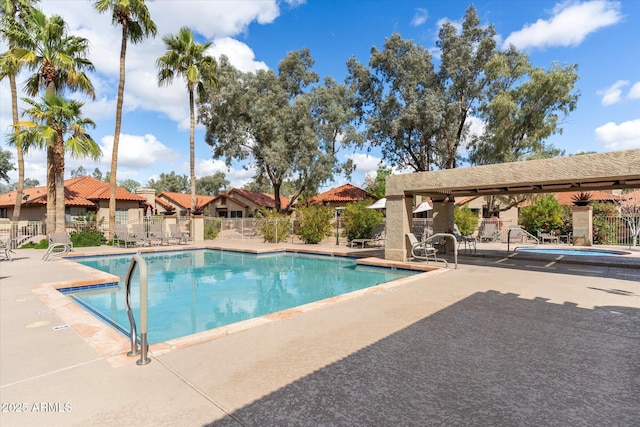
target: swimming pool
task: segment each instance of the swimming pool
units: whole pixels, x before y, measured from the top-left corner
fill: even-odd
[[[542,254],[567,255],[572,256],[619,256],[628,254],[630,252],[613,250],[593,249],[572,249],[550,248],[542,248],[516,247],[515,250],[519,252]]]
[[[280,252],[261,255],[217,250],[194,250],[188,251],[141,254],[148,266],[149,306],[149,344],[158,343],[332,297],[416,274],[421,271],[364,266],[357,264],[353,258],[321,256]],[[127,336],[129,325],[125,306],[124,283],[131,260],[131,254],[119,256],[107,256],[73,259],[78,263],[119,276],[121,282],[80,291],[67,288],[63,292],[75,301]],[[137,268],[132,281],[131,300],[136,321],[139,322],[139,279]]]

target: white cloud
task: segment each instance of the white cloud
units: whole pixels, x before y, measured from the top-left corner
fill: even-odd
[[[621,100],[622,96],[622,88],[630,84],[625,80],[619,80],[611,86],[605,89],[597,91],[597,94],[602,96],[601,105],[606,106],[611,105],[617,103]]]
[[[174,161],[178,159],[179,154],[168,148],[152,134],[140,135],[135,135],[121,134],[118,147],[118,169],[122,168],[141,169],[155,166],[159,163],[167,163],[168,160]],[[100,163],[110,165],[112,151],[113,149],[113,135],[102,137],[100,145],[104,156]]]
[[[356,172],[364,174],[365,176],[369,173],[373,172],[375,177],[375,175],[382,159],[381,158],[372,156],[368,154],[360,153],[352,153],[345,156],[347,159],[351,159],[357,167]]]
[[[620,150],[640,148],[640,119],[635,119],[618,124],[613,122],[609,122],[602,126],[596,128],[595,132],[597,141],[609,150]]]
[[[196,177],[200,178],[206,176],[210,176],[217,172],[222,172],[224,173],[232,188],[241,188],[246,184],[253,180],[257,172],[254,168],[243,168],[227,167],[224,161],[217,159],[198,159],[195,166]]]
[[[216,58],[218,58],[222,55],[226,55],[232,65],[241,71],[246,72],[254,72],[260,69],[268,70],[268,66],[263,61],[255,61],[255,55],[253,51],[248,45],[230,37],[216,38],[214,43],[207,53]]]
[[[417,8],[411,23],[412,26],[419,26],[423,24],[427,21],[428,16],[428,12],[426,9],[422,8]]]
[[[633,84],[627,96],[630,99],[640,99],[640,81]]]
[[[514,32],[507,37],[503,44],[506,48],[511,44],[520,49],[553,47],[558,46],[578,46],[590,34],[602,28],[618,23],[622,18],[620,11],[620,3],[606,0],[596,0],[580,3],[565,1],[556,5],[552,11],[552,17],[547,20],[540,19],[533,24],[527,25],[522,29]]]

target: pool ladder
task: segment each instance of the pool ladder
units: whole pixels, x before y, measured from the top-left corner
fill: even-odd
[[[152,361],[147,355],[148,349],[147,335],[148,329],[148,278],[146,261],[138,254],[133,256],[126,278],[125,287],[125,301],[126,309],[130,325],[130,333],[131,349],[127,354],[128,357],[140,355],[140,359],[135,363],[138,365],[146,365]],[[135,320],[131,306],[131,281],[136,265],[139,267],[140,273],[140,348],[137,344],[137,333]]]

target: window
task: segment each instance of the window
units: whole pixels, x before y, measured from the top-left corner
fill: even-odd
[[[119,225],[126,224],[124,225],[128,224],[128,210],[124,209],[116,209],[115,216],[115,223]]]
[[[230,211],[230,217],[233,218],[242,218],[243,216],[243,211]]]
[[[8,218],[8,215],[7,208],[0,208],[0,218]]]

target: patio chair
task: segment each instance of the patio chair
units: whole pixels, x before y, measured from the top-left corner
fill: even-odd
[[[463,236],[456,225],[454,225],[452,233],[455,237],[458,244],[458,250],[460,247],[463,243],[466,252],[468,246],[469,251],[472,247],[475,254],[476,250],[476,238],[473,236]]]
[[[130,238],[134,240],[136,246],[143,246],[150,245],[150,241],[148,237],[148,233],[144,223],[137,223],[135,224],[131,224],[131,231],[129,234]]]
[[[559,237],[554,234],[553,232],[547,233],[543,233],[539,231],[538,231],[537,235],[540,242],[544,244],[545,242],[554,243],[558,243],[560,242]]]
[[[115,224],[114,229],[113,244],[119,247],[121,243],[124,244],[125,249],[131,243],[134,247],[138,243],[138,239],[133,234],[129,233],[127,226],[124,224]]]
[[[12,249],[16,243],[17,239],[13,238],[10,238],[5,241],[0,241],[0,255],[4,257],[0,259],[5,259],[12,262],[12,258],[11,254],[15,254],[15,253]]]
[[[498,226],[497,222],[485,222],[481,230],[480,237],[480,241],[484,242],[488,241],[492,242],[498,240],[499,233]]]
[[[378,244],[384,241],[385,225],[381,224],[374,228],[371,238],[366,238],[354,239],[350,241],[350,248],[357,244],[361,244],[363,248],[368,244]]]
[[[69,252],[73,252],[73,244],[67,231],[63,232],[53,232],[48,235],[49,245],[45,254],[42,259],[43,261],[47,261],[54,257],[61,256]]]
[[[150,245],[152,244],[165,245],[166,238],[162,230],[162,223],[153,223],[149,225],[149,229],[147,239]]]
[[[168,224],[169,230],[168,236],[166,239],[167,243],[169,244],[173,242],[175,244],[185,244],[188,242],[189,234],[186,232],[182,232],[178,224]]]
[[[436,253],[437,255],[438,250],[427,241],[419,241],[413,233],[407,233],[408,240],[411,246],[411,255],[414,259],[419,260],[425,260],[428,262],[430,258],[435,262],[440,261],[444,262],[446,267],[448,265],[447,261],[443,259],[438,259]]]

